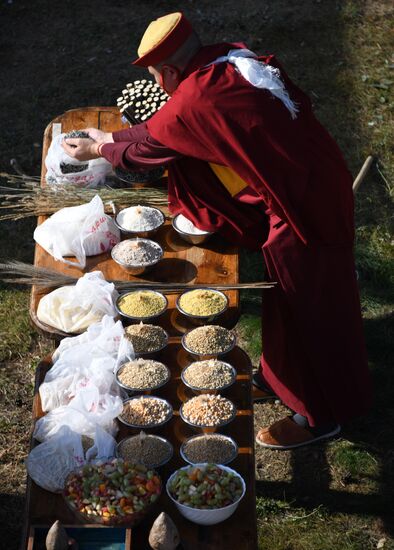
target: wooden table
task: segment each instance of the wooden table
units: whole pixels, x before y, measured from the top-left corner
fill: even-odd
[[[192,246],[181,239],[171,227],[171,223],[168,219],[165,225],[154,237],[164,249],[164,258],[145,278],[132,276],[124,272],[110,257],[109,253],[87,258],[87,265],[84,271],[57,261],[41,247],[37,244],[35,248],[35,265],[56,270],[79,278],[85,272],[100,270],[106,279],[131,280],[188,283],[230,284],[238,282],[238,249],[222,239],[216,234],[203,246]],[[66,132],[87,127],[97,127],[105,131],[123,128],[117,108],[103,107],[91,107],[93,108],[71,110],[56,118],[49,124],[44,133],[42,173],[41,186],[46,185],[45,180],[46,168],[44,162],[54,131]],[[169,302],[169,307],[163,318],[163,327],[172,334],[180,334],[193,327],[175,309],[176,294],[167,295]],[[33,287],[30,305],[30,315],[35,325],[48,336],[58,338],[66,335],[39,322],[36,314],[39,301],[42,296],[38,288]],[[229,308],[221,322],[224,326],[234,326],[239,316],[239,291],[228,291]],[[42,216],[38,219],[38,224],[42,223],[46,218]]]
[[[251,364],[249,358],[238,346],[224,358],[237,369],[237,381],[225,394],[237,406],[237,416],[230,424],[220,429],[220,433],[229,434],[236,440],[240,448],[238,457],[230,465],[242,475],[247,487],[246,495],[233,516],[217,526],[202,527],[185,520],[170,501],[164,491],[157,506],[141,525],[132,530],[130,549],[137,550],[148,548],[147,535],[154,519],[162,509],[168,512],[175,522],[181,534],[183,549],[209,550],[238,548],[253,550],[257,548],[255,501],[253,406],[251,398]],[[183,242],[175,235],[168,222],[159,234],[157,239],[165,249],[164,261],[149,276],[151,280],[203,283],[238,283],[238,250],[216,236],[203,247],[194,247]],[[158,432],[169,439],[174,446],[174,458],[159,471],[164,483],[173,471],[184,464],[179,454],[179,447],[183,440],[197,432],[183,422],[178,413],[181,403],[192,397],[193,393],[185,387],[180,378],[180,371],[194,359],[180,346],[180,335],[191,326],[176,312],[174,295],[169,295],[169,310],[160,323],[171,333],[169,346],[162,352],[160,359],[171,368],[171,382],[154,393],[168,399],[174,408],[174,417]],[[28,478],[26,523],[24,549],[27,547],[29,530],[35,525],[50,525],[56,518],[65,524],[76,525],[77,520],[63,502],[62,497],[44,490]],[[61,124],[61,132],[87,127],[99,127],[105,131],[122,128],[116,108],[89,108],[69,111],[53,120],[44,133],[43,159],[52,139],[53,124]],[[86,271],[101,270],[106,278],[131,280],[136,279],[122,271],[110,258],[109,254],[88,258]],[[77,276],[83,275],[81,271],[56,261],[37,244],[35,256],[35,265],[47,267]],[[43,415],[38,390],[51,363],[48,357],[37,367],[33,411],[33,421]],[[238,316],[239,300],[238,291],[227,292],[229,299],[229,312],[221,324],[233,326]],[[30,311],[33,321],[37,324],[36,312],[40,295],[37,289],[33,288]],[[118,441],[134,431],[119,423]],[[48,328],[38,323],[39,327],[48,333]],[[49,331],[51,336],[61,337],[61,335]],[[43,163],[43,186],[44,184],[45,167]],[[41,223],[46,218],[40,218],[37,223]],[[33,548],[31,537],[29,549]]]

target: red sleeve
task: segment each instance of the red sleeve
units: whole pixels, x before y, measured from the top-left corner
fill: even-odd
[[[136,167],[143,168],[147,168],[164,165],[182,156],[178,153],[163,145],[153,138],[149,133],[145,123],[134,126],[130,129],[117,131],[113,133],[114,143],[110,143],[104,144],[101,148],[101,154],[115,167],[119,167],[126,171],[135,169]]]

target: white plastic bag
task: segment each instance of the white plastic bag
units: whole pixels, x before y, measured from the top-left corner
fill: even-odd
[[[63,425],[53,437],[37,446],[31,451],[26,460],[26,465],[28,473],[33,480],[40,486],[47,490],[54,492],[59,492],[63,490],[65,481],[67,475],[87,462],[99,460],[106,460],[114,456],[116,443],[113,437],[99,426],[95,426],[94,439],[93,445],[86,452],[85,457],[82,441],[82,436],[70,429],[67,425]]]
[[[110,458],[114,457],[115,453],[116,442],[114,438],[108,433],[99,426],[96,426],[94,441],[94,445],[86,451],[86,462],[96,461],[101,460],[106,460]]]
[[[114,306],[114,302],[118,296],[115,286],[105,280],[101,272],[95,271],[96,272],[87,273],[79,279],[76,284],[59,288],[42,297],[38,305],[37,312],[37,316],[40,321],[53,327],[68,333],[79,333],[84,331],[91,325],[100,321],[104,315],[108,315],[112,317],[116,317],[117,313]]]
[[[79,467],[85,462],[81,437],[78,433],[73,432],[68,426],[62,426],[54,437],[48,441],[37,446],[31,451],[26,460],[26,466],[29,475],[38,485],[51,492],[59,492],[63,490],[66,477],[71,472]]]
[[[117,396],[120,393],[113,374],[111,365],[109,369],[104,358],[94,360],[89,366],[78,365],[74,367],[71,363],[63,364],[63,368],[60,376],[53,376],[52,379],[45,379],[39,390],[42,408],[45,411],[50,411],[64,405],[67,405],[75,398],[79,391],[93,388],[97,389],[98,395],[104,395],[110,393]]]
[[[63,148],[61,144],[66,134],[60,134],[53,139],[48,151],[45,163],[47,169],[46,178],[47,183],[52,185],[68,183],[82,187],[94,188],[104,183],[106,177],[112,173],[112,166],[106,159],[100,158],[88,161],[79,161],[69,156]],[[62,168],[65,164],[85,169],[77,172],[63,173]]]
[[[52,355],[52,360],[54,364],[58,361],[62,363],[71,362],[74,364],[85,364],[90,363],[93,358],[105,357],[108,362],[114,361],[115,365],[112,370],[115,372],[117,366],[125,361],[134,359],[134,353],[131,341],[124,336],[124,329],[121,321],[115,321],[112,316],[105,315],[100,322],[92,324],[83,334],[76,336],[62,339],[58,347]],[[48,373],[54,372],[53,367]]]
[[[34,232],[34,240],[56,259],[73,266],[84,268],[86,264],[86,257],[103,253],[113,248],[120,240],[120,232],[111,217],[104,213],[103,202],[97,194],[89,203],[73,207],[69,207],[61,209],[37,227]],[[76,256],[77,262],[63,259],[66,256]]]
[[[61,427],[65,425],[77,433],[94,438],[97,424],[111,435],[116,435],[118,429],[114,419],[122,412],[123,404],[121,397],[114,395],[107,394],[101,395],[96,387],[89,387],[81,389],[68,405],[59,407],[49,412],[44,416],[37,420],[33,435],[38,441],[45,441],[52,437],[58,432]]]

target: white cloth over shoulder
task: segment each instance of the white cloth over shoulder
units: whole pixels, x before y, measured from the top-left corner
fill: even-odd
[[[233,49],[228,52],[227,56],[222,56],[216,59],[212,64],[224,62],[228,62],[234,65],[240,73],[249,83],[258,88],[269,90],[274,96],[281,100],[289,111],[293,119],[297,117],[298,108],[295,103],[291,100],[287,91],[284,86],[284,84],[280,78],[280,71],[276,68],[259,61],[255,53],[247,49]]]

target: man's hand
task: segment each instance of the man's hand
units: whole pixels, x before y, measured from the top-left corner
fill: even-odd
[[[89,134],[90,137],[95,141],[100,144],[103,143],[113,143],[113,139],[112,134],[111,132],[104,132],[95,128],[87,128],[82,131],[84,131]]]
[[[92,139],[84,138],[68,138],[63,140],[61,144],[63,148],[69,156],[75,158],[80,161],[86,161],[98,158],[100,157],[98,150],[100,143],[98,143]]]

